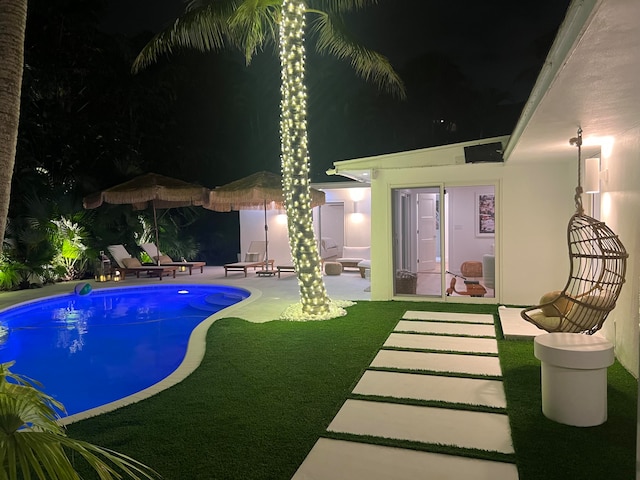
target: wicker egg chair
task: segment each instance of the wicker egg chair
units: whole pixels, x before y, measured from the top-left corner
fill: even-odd
[[[563,290],[550,292],[542,296],[539,304],[521,311],[521,317],[548,332],[564,332],[593,334],[601,328],[609,313],[613,310],[625,280],[628,253],[616,234],[603,222],[584,214],[581,201],[582,187],[578,184],[575,198],[577,211],[570,219],[567,232],[570,262],[570,273],[569,278]],[[578,137],[570,140],[578,145],[578,164],[580,165],[581,130],[578,130]],[[577,177],[580,178],[580,166]]]

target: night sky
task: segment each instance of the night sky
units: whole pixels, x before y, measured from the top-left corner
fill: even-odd
[[[492,0],[488,2],[440,0],[380,0],[379,5],[368,8],[348,18],[350,28],[366,45],[379,51],[388,57],[409,88],[409,99],[401,106],[392,100],[380,100],[377,93],[369,93],[372,89],[347,69],[331,59],[317,59],[308,53],[309,64],[316,61],[321,75],[330,76],[329,71],[336,71],[335,78],[317,80],[325,89],[313,85],[314,65],[308,65],[310,108],[309,128],[314,181],[327,181],[323,173],[335,161],[510,133],[524,102],[528,96],[568,5],[569,0],[539,0],[535,2],[514,2],[510,0]],[[407,133],[412,128],[422,129],[439,115],[460,116],[461,105],[455,114],[444,104],[434,111],[421,111],[423,104],[438,102],[445,103],[451,98],[464,98],[460,93],[452,91],[448,96],[438,91],[440,85],[448,86],[452,81],[447,79],[425,86],[435,65],[449,70],[448,76],[464,75],[465,90],[474,90],[478,96],[495,98],[505,110],[511,108],[507,120],[486,116],[485,127],[462,132],[463,121],[459,118],[452,119],[455,134]],[[145,32],[155,32],[170,24],[182,10],[182,0],[108,0],[108,8],[101,24],[107,32],[131,36]],[[193,106],[185,107],[193,114],[194,130],[201,130],[199,141],[194,131],[189,132],[189,142],[207,151],[213,149],[214,138],[202,126],[216,122],[221,110],[214,100],[190,98]],[[277,140],[254,139],[257,145],[251,150],[233,152],[248,174],[261,167],[274,171],[278,171]],[[277,58],[269,51],[261,54],[247,71],[262,82],[269,74],[278,80]],[[267,93],[274,96],[271,106],[259,107],[263,125],[260,130],[265,135],[277,134],[277,83]],[[345,97],[363,95],[357,106],[345,107]],[[264,152],[268,159],[255,160],[256,151]],[[394,128],[407,138],[398,139],[399,133],[384,135]],[[367,112],[367,106],[375,103],[374,113]],[[201,70],[193,75],[206,75]],[[323,107],[314,107],[314,101]],[[492,129],[489,122],[497,123]],[[255,95],[268,96],[263,92]]]

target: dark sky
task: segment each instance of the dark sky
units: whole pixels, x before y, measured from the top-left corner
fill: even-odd
[[[537,0],[531,3],[508,0],[379,0],[379,4],[349,16],[346,21],[352,33],[366,45],[385,54],[411,89],[407,102],[380,100],[347,67],[315,58],[309,62],[307,83],[310,94],[310,146],[314,181],[326,180],[324,173],[334,161],[509,134],[542,66],[543,62],[570,0]],[[246,171],[216,170],[221,176],[249,174],[259,168],[277,171],[279,167],[277,58],[269,51],[257,57],[245,76],[230,77],[228,72],[221,74],[232,79],[233,85],[224,84],[226,95],[233,98],[235,88],[247,78],[255,82],[243,98],[252,98],[253,111],[243,111],[241,102],[230,111],[222,111],[205,82],[198,88],[202,98],[181,102],[191,118],[179,122],[188,135],[184,142],[192,151],[201,150],[204,165],[210,156],[236,159]],[[101,26],[109,32],[131,36],[143,32],[156,32],[168,26],[182,11],[183,0],[107,0],[108,8]],[[242,131],[255,114],[260,117],[258,130],[249,135],[250,142],[231,140],[231,133]],[[234,115],[243,117],[235,122],[227,121],[229,132],[213,134],[216,122]],[[449,117],[446,124],[457,129],[437,132],[442,112]],[[501,105],[501,114],[476,113],[488,105]],[[204,82],[210,73],[199,66],[192,74]],[[464,87],[453,70],[452,64],[464,75]],[[271,96],[271,106],[261,100]],[[475,100],[464,97],[474,91]],[[447,60],[439,63],[438,55]]]
[[[535,42],[553,38],[569,4],[569,0],[537,0],[533,2],[506,0],[380,0],[378,5],[360,11],[350,25],[367,45],[385,54],[396,68],[427,51],[436,51],[446,54],[459,65],[462,71],[482,87],[491,86],[500,89],[513,88],[514,80],[525,68],[533,66],[539,70],[538,59],[533,56],[540,47]],[[170,24],[182,11],[183,0],[108,0],[109,7],[102,26],[113,32],[129,34],[144,31],[157,31]],[[519,96],[528,95],[528,92],[518,92]]]

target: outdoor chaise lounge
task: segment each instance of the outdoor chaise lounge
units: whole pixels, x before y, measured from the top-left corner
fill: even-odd
[[[203,261],[183,261],[177,262],[167,255],[160,252],[156,245],[153,243],[144,243],[139,246],[155,261],[162,266],[176,266],[180,269],[183,267],[189,271],[190,276],[193,268],[200,268],[200,272],[203,273],[203,268],[207,263]]]
[[[140,273],[146,273],[153,276],[158,276],[161,281],[164,275],[171,275],[175,278],[178,267],[176,266],[166,266],[142,265],[138,259],[131,256],[123,245],[109,245],[108,249],[112,257],[116,262],[124,278],[129,273],[135,273],[137,278],[140,278]]]
[[[320,245],[321,246],[320,251],[321,258],[323,261],[329,259],[337,258],[339,255],[339,247],[335,240],[329,237],[322,237]]]
[[[352,247],[344,246],[342,256],[335,261],[341,263],[343,268],[356,268],[360,270],[360,274],[364,279],[366,268],[370,268],[370,246],[362,247]],[[369,260],[368,261],[361,265],[361,262]]]
[[[268,263],[273,270],[274,259],[271,259],[265,262],[266,256],[266,251],[267,241],[252,241],[246,254],[245,253],[244,261],[226,264],[223,266],[225,271],[225,278],[227,275],[228,271],[243,271],[246,278],[247,274],[247,270],[251,267],[255,270],[258,268],[263,267]]]

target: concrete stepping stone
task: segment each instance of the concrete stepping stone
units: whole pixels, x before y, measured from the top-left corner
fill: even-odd
[[[494,324],[494,317],[490,314],[477,314],[463,313],[441,312],[413,311],[408,311],[403,315],[403,319],[428,320],[435,320],[451,322],[463,322],[487,324]]]
[[[507,415],[499,414],[417,406],[365,401],[351,399],[346,401],[327,429],[329,431],[413,441],[427,443],[439,444],[507,453],[514,453],[508,419]]]
[[[479,337],[491,337],[495,338],[495,327],[492,325],[437,322],[400,320],[393,331],[400,332],[407,332],[430,333],[456,335],[465,335]]]
[[[470,479],[479,480],[518,480],[517,468],[514,464],[447,455],[324,438],[320,438],[293,477],[293,480],[414,480]]]
[[[524,320],[520,314],[523,309],[521,308],[509,308],[501,305],[498,309],[499,316],[502,329],[505,339],[531,339],[541,334],[547,333],[547,332]]]
[[[506,408],[506,400],[502,381],[496,380],[461,378],[396,372],[370,371],[365,372],[353,391],[354,394],[369,395],[430,401],[439,401],[472,405],[478,405],[501,408]]]
[[[393,350],[380,350],[372,362],[371,367],[442,372],[452,372],[466,374],[484,375],[503,376],[498,357],[450,354],[446,353],[401,351]]]
[[[391,347],[432,350],[436,350],[458,352],[485,353],[498,354],[497,341],[493,339],[476,338],[464,337],[438,336],[396,333],[392,333],[384,343],[384,347]]]

